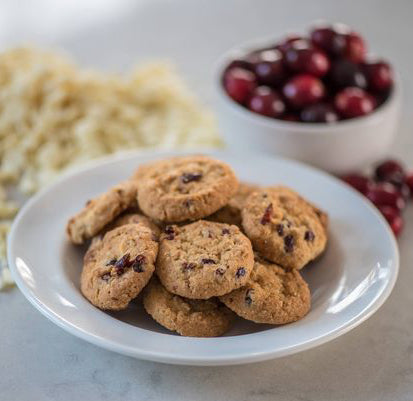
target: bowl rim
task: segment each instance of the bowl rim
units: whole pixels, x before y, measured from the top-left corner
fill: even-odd
[[[251,39],[240,44],[231,47],[220,56],[215,63],[214,74],[214,82],[216,91],[219,97],[239,116],[252,120],[253,124],[264,126],[271,129],[284,129],[290,133],[299,134],[303,132],[312,135],[323,135],[327,133],[332,136],[340,131],[355,128],[360,128],[360,125],[369,125],[379,123],[383,116],[389,109],[399,106],[401,99],[401,79],[398,72],[394,71],[394,85],[387,100],[370,114],[345,120],[340,120],[334,123],[329,124],[325,123],[307,123],[281,120],[254,113],[231,99],[225,91],[221,81],[225,70],[231,61],[249,51],[259,48],[264,48],[280,39],[280,36],[266,36],[264,37]]]

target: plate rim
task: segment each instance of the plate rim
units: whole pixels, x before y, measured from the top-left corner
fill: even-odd
[[[12,276],[20,290],[28,301],[44,316],[67,332],[92,344],[124,355],[146,360],[179,365],[208,366],[236,365],[263,361],[291,355],[319,346],[335,339],[347,333],[364,322],[380,309],[392,292],[398,277],[400,266],[400,256],[397,241],[384,218],[373,205],[354,189],[344,184],[337,178],[322,170],[298,161],[273,155],[263,154],[263,156],[310,170],[334,180],[346,189],[352,192],[383,222],[389,238],[394,255],[392,274],[387,284],[371,303],[346,323],[329,333],[324,334],[302,343],[279,350],[257,352],[253,354],[246,355],[241,352],[235,355],[221,357],[217,356],[199,358],[199,357],[182,357],[173,353],[169,354],[163,352],[157,353],[123,345],[108,339],[104,339],[79,327],[63,318],[38,299],[31,291],[19,274],[12,256],[12,250],[17,228],[21,220],[36,202],[66,179],[104,165],[119,162],[144,156],[153,158],[202,153],[211,154],[219,158],[219,154],[228,155],[237,155],[237,152],[232,152],[227,150],[207,148],[192,148],[183,150],[172,150],[166,149],[120,152],[89,161],[78,166],[73,167],[62,173],[58,179],[35,194],[22,207],[14,220],[8,236],[7,247],[8,262]],[[251,154],[259,155],[259,152],[245,152]]]

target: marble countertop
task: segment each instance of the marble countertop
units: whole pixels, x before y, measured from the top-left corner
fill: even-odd
[[[96,347],[70,335],[46,319],[28,303],[18,289],[0,293],[0,399],[5,401],[24,400],[138,400],[227,400],[346,401],[350,400],[377,401],[411,401],[413,396],[413,270],[413,206],[405,213],[406,225],[404,233],[400,239],[401,267],[399,279],[391,296],[381,309],[366,322],[349,333],[323,346],[289,357],[250,365],[226,367],[187,367],[166,365],[132,359]],[[286,31],[301,30],[311,21],[320,18],[344,21],[362,31],[377,52],[393,60],[403,79],[404,109],[398,139],[388,154],[396,155],[413,168],[413,138],[411,125],[413,82],[413,56],[411,50],[413,2],[406,1],[368,0],[351,6],[346,2],[315,0],[308,2],[274,0],[178,1],[141,0],[137,2],[126,0],[98,2],[92,1],[75,1],[59,4],[51,0],[40,0],[35,3],[26,2],[24,7],[11,0],[0,2],[0,15],[4,20],[0,25],[0,44],[2,48],[22,41],[62,47],[83,64],[110,70],[124,70],[134,62],[155,57],[172,58],[199,95],[213,105],[211,88],[212,64],[221,52],[240,41],[255,37],[281,34]]]

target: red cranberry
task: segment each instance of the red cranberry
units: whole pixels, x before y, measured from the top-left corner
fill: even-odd
[[[304,41],[295,41],[285,53],[285,58],[287,66],[292,70],[296,72],[308,73],[318,77],[324,76],[328,71],[330,67],[330,62],[324,52],[315,48],[314,48]]]
[[[252,65],[253,70],[259,83],[266,85],[275,86],[281,84],[286,77],[286,71],[284,66],[282,53],[275,49],[267,50],[256,53],[250,56],[249,59]]]
[[[330,75],[331,83],[337,87],[341,88],[348,87],[358,87],[364,89],[367,87],[367,80],[361,68],[354,63],[348,60],[344,59],[339,59],[333,63],[331,68]]]
[[[248,70],[251,70],[251,62],[249,61],[245,58],[239,58],[241,59],[236,59],[231,61],[228,66],[227,65],[226,72],[227,72],[232,69],[236,68],[240,68]]]
[[[335,100],[335,106],[340,115],[346,118],[352,118],[362,116],[368,114],[372,112],[375,106],[375,102],[373,97],[363,90],[359,88],[354,87],[350,87],[344,89],[336,95]]]
[[[284,102],[281,97],[277,92],[266,86],[260,86],[255,89],[252,94],[249,100],[248,104],[248,108],[256,113],[271,117],[276,118],[283,114],[285,110],[285,106]]]
[[[349,34],[349,28],[342,24],[335,24],[331,26],[329,25],[323,25],[319,26],[312,30],[310,34],[312,42],[318,47],[333,55],[339,55],[343,54],[346,47],[346,41],[345,34]]]
[[[256,86],[256,81],[255,77],[253,73],[247,70],[240,68],[234,68],[226,72],[224,79],[224,86],[229,96],[237,102],[240,103],[245,103]]]
[[[375,169],[375,176],[378,180],[383,181],[390,181],[394,177],[401,177],[401,181],[404,181],[405,174],[404,169],[400,162],[390,159],[385,161],[384,161],[377,165]]]
[[[293,34],[288,36],[282,41],[276,45],[276,49],[277,49],[283,53],[284,53],[290,48],[292,44],[298,41],[306,41],[306,39],[301,36]]]
[[[366,53],[366,46],[364,40],[358,33],[352,32],[345,36],[345,41],[344,56],[350,60],[355,63],[359,63],[364,61]]]
[[[393,83],[393,72],[391,66],[387,63],[383,61],[375,62],[365,63],[363,66],[367,76],[368,84],[370,89],[379,91],[383,91],[388,90],[392,87]]]
[[[297,108],[301,108],[315,103],[319,101],[324,97],[325,93],[325,89],[323,83],[318,79],[308,74],[301,74],[297,75],[288,81],[283,88],[283,93],[285,97],[292,106]]]
[[[404,224],[403,220],[401,216],[397,216],[390,222],[390,226],[395,236],[398,237],[401,233],[403,229]]]
[[[409,187],[410,193],[412,196],[413,194],[413,173],[411,174],[409,174],[405,179],[405,181],[408,187]]]
[[[406,204],[404,199],[400,192],[392,185],[387,183],[378,183],[367,191],[366,196],[369,200],[373,202],[377,206],[381,206],[385,205],[390,206],[396,208],[400,210],[404,209]]]
[[[318,123],[322,122],[327,123],[332,123],[338,121],[338,116],[335,110],[331,105],[324,103],[316,103],[318,104],[311,105],[307,107],[302,110],[300,115],[301,121],[311,123]]]
[[[341,176],[341,179],[354,188],[363,194],[366,194],[368,190],[372,187],[372,181],[367,177],[363,175],[355,173],[351,173],[343,176]]]

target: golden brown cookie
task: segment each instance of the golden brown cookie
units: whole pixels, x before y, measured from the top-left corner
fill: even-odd
[[[213,213],[226,204],[236,192],[238,186],[238,182],[233,171],[227,164],[206,156],[186,156],[184,157],[177,157],[143,166],[138,172],[136,177],[140,177],[139,182],[138,200],[140,208],[148,217],[164,222],[180,222],[200,219]]]
[[[83,209],[69,220],[67,226],[66,230],[70,240],[76,244],[81,244],[94,236],[115,218],[125,210],[136,205],[137,191],[137,183],[133,180],[129,180],[116,185],[107,192],[94,199],[88,201]]]
[[[256,185],[241,182],[236,193],[229,201],[227,205],[226,205],[210,216],[209,215],[208,220],[229,224],[234,224],[241,228],[242,226],[242,222],[241,211],[244,206],[246,200],[249,195],[254,191],[260,188]]]
[[[308,313],[311,303],[310,289],[297,270],[286,271],[278,265],[267,262],[260,258],[256,258],[253,271],[247,284],[243,287],[221,297],[220,300],[238,315],[246,319],[257,323],[278,324],[284,324],[293,322],[302,318]]]
[[[244,285],[248,279],[254,263],[252,247],[248,238],[241,233],[240,229],[236,226],[201,220],[184,226],[170,226],[165,229],[165,233],[161,234],[159,253],[156,266],[156,272],[162,283],[170,292],[190,299],[204,299],[225,294]]]
[[[84,265],[81,277],[81,290],[84,296],[94,305],[104,310],[118,310],[125,309],[131,300],[136,297],[149,281],[155,269],[155,262],[158,250],[158,243],[154,241],[152,231],[140,224],[127,224],[106,233],[103,239],[95,238],[92,242],[84,258]]]
[[[275,187],[273,188],[264,188],[251,194],[248,198],[242,213],[242,224],[246,234],[250,239],[255,249],[260,252],[263,257],[288,269],[300,269],[321,254],[325,248],[327,241],[326,231],[314,210],[294,191]]]
[[[234,318],[233,313],[215,298],[204,300],[191,300],[168,292],[155,276],[151,281],[144,291],[143,303],[146,310],[153,318],[157,322],[169,330],[178,332],[180,335],[196,337],[213,337],[222,335],[229,329]]]

